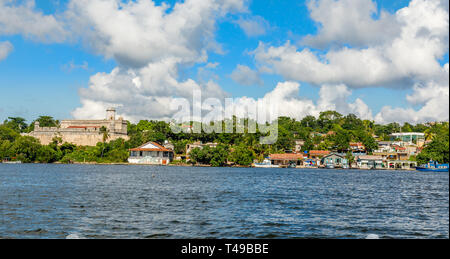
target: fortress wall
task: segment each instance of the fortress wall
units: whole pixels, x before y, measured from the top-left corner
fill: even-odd
[[[83,146],[95,146],[99,142],[103,142],[103,135],[93,132],[94,133],[76,132],[77,131],[69,132],[54,132],[48,131],[46,132],[33,132],[26,135],[31,136],[37,138],[43,145],[47,145],[52,142],[54,137],[62,137],[63,143],[65,142]],[[110,134],[110,136],[107,141],[107,142],[119,139],[120,138],[127,140],[130,138],[126,135],[118,134]]]
[[[107,127],[110,125],[111,121],[101,120],[63,120],[65,121],[61,121],[60,126],[61,124],[61,128],[67,128],[71,126],[96,126],[100,127],[104,126]]]
[[[36,125],[34,131],[56,131],[59,129],[56,127],[36,127]]]
[[[110,130],[112,132],[127,134],[127,121],[121,120],[114,120],[116,121],[106,120],[63,120],[65,121],[61,121],[60,125],[61,129],[66,129],[70,127],[71,126],[86,126],[91,127],[96,126],[100,128],[103,126]],[[93,129],[87,129],[90,130],[95,130]]]
[[[107,141],[116,140],[120,138],[126,140],[130,139],[127,135],[127,122],[120,117],[117,121],[115,118],[115,109],[110,107],[107,111],[107,120],[62,120],[59,127],[40,127],[39,122],[35,122],[35,127],[34,131],[28,134],[22,134],[25,135],[34,137],[40,140],[41,144],[47,145],[47,144],[51,143],[54,137],[62,137],[63,142],[72,143],[77,145],[90,146],[94,146],[99,142],[103,142],[103,134],[99,132],[102,125],[109,130],[109,137]]]

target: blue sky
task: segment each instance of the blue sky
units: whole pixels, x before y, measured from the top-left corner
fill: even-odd
[[[13,46],[13,50],[0,63],[0,121],[9,116],[21,116],[30,121],[41,115],[49,115],[58,119],[71,118],[74,110],[82,105],[79,91],[83,88],[87,88],[91,77],[98,73],[109,73],[116,67],[121,66],[120,62],[88,47],[79,39],[60,42],[45,42],[31,38],[23,33],[2,33],[0,29],[0,42],[8,42]],[[179,66],[178,80],[182,81],[189,78],[199,81],[213,79],[226,92],[235,97],[261,98],[275,88],[278,83],[293,80],[282,73],[258,73],[263,84],[243,85],[232,79],[231,75],[238,65],[244,65],[255,71],[265,65],[256,60],[254,52],[262,42],[265,46],[281,47],[289,41],[296,46],[299,53],[304,47],[300,42],[306,35],[316,35],[321,25],[312,19],[306,2],[295,0],[254,0],[247,3],[247,12],[230,13],[216,19],[215,40],[222,48],[222,53],[208,52],[208,61]],[[413,85],[396,87],[380,85],[369,86],[352,88],[352,93],[348,100],[349,104],[359,98],[371,109],[374,115],[380,112],[384,106],[419,109],[421,105],[408,102],[406,96],[413,94]],[[33,12],[42,12],[46,15],[57,16],[64,13],[67,8],[67,1],[58,1],[36,0]],[[255,36],[248,36],[236,21],[240,19],[254,20],[256,16],[265,21],[265,33]],[[309,80],[295,80],[301,85],[299,99],[305,98],[317,103],[321,85]],[[408,7],[410,1],[402,0],[396,1],[376,0],[377,9],[386,11],[393,15],[402,8]],[[199,70],[208,63],[218,63],[216,68],[207,70],[203,77],[199,76]],[[308,45],[309,49],[325,54],[334,47],[319,49]],[[448,49],[439,62],[442,67],[448,62]],[[173,6],[174,1],[158,1],[157,4],[165,2]],[[362,49],[348,43],[349,48]],[[20,5],[24,1],[18,1],[15,5]],[[380,17],[371,17],[376,20]]]

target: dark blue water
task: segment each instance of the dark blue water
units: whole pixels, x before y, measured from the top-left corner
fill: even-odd
[[[199,168],[129,166],[53,165],[14,165],[0,164],[0,238],[63,238],[70,237],[93,238],[344,238],[365,238],[372,233],[382,238],[449,238],[449,173],[439,173],[384,171],[367,171],[278,169]]]

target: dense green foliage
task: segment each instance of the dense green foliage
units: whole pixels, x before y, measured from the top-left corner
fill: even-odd
[[[239,145],[235,147],[233,151],[230,155],[230,160],[238,165],[245,166],[249,166],[252,164],[255,157],[253,151],[246,146],[244,145]]]
[[[190,156],[192,163],[197,164],[212,165],[210,166],[216,167],[220,167],[226,165],[229,150],[227,146],[222,144],[214,148],[209,147],[207,146],[201,149],[200,148],[196,148],[191,151]]]
[[[98,143],[96,147],[88,147],[78,146],[68,143],[62,143],[61,139],[55,137],[50,145],[41,145],[37,139],[27,136],[22,136],[19,134],[30,130],[30,126],[23,124],[24,120],[20,118],[9,118],[0,127],[0,160],[4,159],[19,160],[25,163],[39,162],[42,163],[51,163],[59,161],[64,163],[79,162],[96,162],[101,163],[122,162],[126,162],[128,157],[128,149],[132,147],[129,143],[121,139],[109,142],[107,142],[109,136],[107,129],[102,129],[99,134],[102,134],[103,142]],[[48,116],[42,116],[36,121],[40,121],[40,126],[45,127],[57,127],[59,122]],[[35,125],[33,121],[30,125]]]
[[[448,123],[434,124],[420,124],[416,125],[392,123],[385,125],[380,125],[368,120],[362,120],[352,114],[345,116],[333,111],[321,112],[320,117],[308,116],[299,121],[282,116],[278,120],[278,139],[273,145],[260,145],[260,137],[269,135],[259,132],[259,125],[255,134],[250,133],[246,130],[242,133],[207,133],[203,131],[199,133],[182,132],[177,134],[173,133],[169,123],[161,121],[149,121],[143,120],[136,124],[128,123],[128,134],[130,139],[126,141],[122,140],[109,141],[109,132],[105,127],[100,130],[103,141],[92,147],[77,146],[67,143],[62,143],[61,139],[55,138],[52,144],[43,146],[35,138],[19,135],[33,130],[35,121],[39,121],[40,127],[58,127],[59,122],[51,117],[43,116],[27,125],[25,119],[18,117],[10,117],[0,125],[0,159],[9,158],[20,160],[24,162],[35,162],[50,163],[59,161],[64,163],[75,162],[96,162],[100,163],[121,162],[126,162],[128,155],[128,149],[136,147],[150,141],[161,143],[167,140],[173,144],[175,153],[179,155],[185,155],[187,144],[199,141],[204,143],[213,142],[220,144],[215,148],[194,149],[190,154],[191,162],[195,164],[203,164],[215,166],[223,166],[229,163],[248,167],[256,158],[260,161],[270,154],[288,152],[294,148],[296,140],[305,140],[301,151],[318,150],[329,150],[343,152],[348,152],[350,142],[362,142],[369,153],[378,148],[376,140],[389,140],[389,134],[396,132],[424,132],[427,140],[433,140],[416,159],[420,162],[425,162],[432,159],[442,162],[448,162],[449,134]],[[233,118],[233,125],[237,124],[238,118]],[[248,125],[249,120],[243,120],[244,125]],[[218,123],[224,126],[226,121]],[[192,121],[187,125],[195,125]]]
[[[416,158],[419,164],[424,164],[431,160],[436,161],[440,163],[449,163],[449,130],[448,125],[437,125],[430,130],[433,135],[431,143],[426,146],[423,150]]]

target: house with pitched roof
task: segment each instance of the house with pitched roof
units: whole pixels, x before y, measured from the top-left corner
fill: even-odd
[[[164,147],[155,142],[149,142],[141,146],[130,150],[130,156],[127,161],[131,164],[159,165],[167,165],[173,161],[174,155],[173,150]]]
[[[370,155],[362,155],[364,156],[360,156],[356,157],[356,159],[357,165],[359,169],[382,169],[386,167],[382,156]]]
[[[331,153],[331,154],[324,156],[321,160],[321,164],[324,165],[329,168],[348,168],[348,161],[344,155],[342,155],[335,153]]]
[[[306,165],[309,166],[320,166],[321,164],[321,159],[325,156],[329,155],[331,152],[327,150],[312,150],[308,152],[308,157]]]
[[[332,152],[325,150],[312,150],[308,152],[308,155],[310,159],[320,159],[327,155],[328,155]]]
[[[269,158],[269,161],[270,159],[272,165],[285,166],[293,166],[293,165],[297,166],[301,166],[304,159],[304,158],[303,154],[299,153],[287,153],[285,154],[271,154]]]

